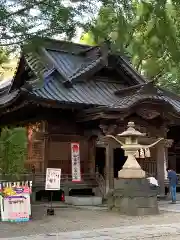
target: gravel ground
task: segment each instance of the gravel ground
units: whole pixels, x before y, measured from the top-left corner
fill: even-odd
[[[170,212],[165,212],[161,211],[160,215],[155,216],[135,217],[122,216],[115,212],[108,212],[104,210],[89,210],[85,209],[65,208],[61,208],[55,209],[56,216],[46,216],[46,207],[40,206],[33,206],[33,221],[26,223],[0,223],[0,238],[7,238],[24,236],[54,233],[75,231],[86,230],[90,231],[94,229],[115,228],[119,228],[123,229],[125,227],[139,225],[170,224],[179,224],[180,220],[180,213]],[[163,240],[175,239],[180,232],[176,234],[177,230],[176,232],[171,234],[171,238],[164,236]],[[152,235],[151,239],[156,239],[160,239],[158,235],[154,238]],[[140,238],[136,238],[123,238],[126,239],[142,239]],[[112,238],[101,238],[105,240]],[[51,240],[50,235],[47,239]],[[25,237],[21,238],[25,240]],[[84,239],[89,239],[87,238],[81,238]],[[58,239],[63,239],[61,237]],[[179,235],[178,240],[180,239]],[[53,239],[57,239],[57,237]]]

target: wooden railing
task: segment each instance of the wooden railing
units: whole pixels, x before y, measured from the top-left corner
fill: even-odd
[[[32,174],[21,174],[17,175],[13,174],[0,174],[0,181],[6,181],[10,182],[17,181],[28,181],[26,180],[32,181],[32,178],[33,180]]]
[[[0,181],[24,181],[29,180],[33,181],[33,185],[45,185],[46,175],[45,173],[36,173],[34,174],[30,173],[32,174],[28,174],[12,175],[7,174],[3,175],[0,175]],[[81,181],[80,183],[95,181],[98,182],[96,181],[100,182],[99,178],[101,177],[99,175],[97,178],[97,174],[94,174],[88,173],[86,174],[82,174],[81,177]],[[72,182],[72,175],[70,174],[62,174],[61,177],[61,183]]]
[[[10,182],[17,181],[30,181],[34,182],[32,184],[33,187],[44,188],[45,186],[46,174],[44,173],[38,173],[32,174],[21,174],[17,176],[18,175],[10,175],[6,174],[4,175],[0,175],[0,181],[6,181]],[[95,186],[99,187],[100,192],[103,197],[105,196],[105,181],[102,175],[98,173],[90,174],[92,173],[88,173],[86,174],[82,174],[81,177],[81,182],[77,182],[74,184],[78,184],[80,185],[85,184],[91,186]],[[70,174],[62,174],[61,177],[61,185],[64,186],[64,185],[73,183],[72,180],[72,175]]]
[[[34,184],[37,185],[37,184],[40,185],[42,184],[43,186],[45,183],[46,175],[42,173],[35,173],[37,174],[33,174],[32,177]],[[93,181],[96,179],[95,174],[82,174],[81,177],[81,181],[80,183],[88,182]],[[61,177],[61,183],[63,183],[63,184],[68,182],[72,182],[72,175],[70,174],[62,174]],[[78,182],[77,183],[78,185]]]
[[[105,180],[102,175],[97,172],[95,175],[96,177],[96,181],[97,183],[102,196],[103,197],[105,197],[106,193],[106,187],[105,189],[106,184],[105,186]]]

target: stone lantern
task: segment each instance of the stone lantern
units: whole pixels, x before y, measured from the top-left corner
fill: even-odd
[[[158,140],[150,145],[142,145],[138,143],[138,138],[145,136],[145,134],[135,130],[135,126],[134,122],[129,122],[127,130],[119,134],[115,137],[112,135],[107,135],[106,137],[112,138],[118,142],[124,150],[127,157],[127,159],[122,169],[118,173],[118,179],[115,180],[114,186],[114,190],[108,194],[108,203],[109,209],[116,209],[124,214],[133,215],[139,215],[159,213],[158,212],[157,195],[157,191],[151,190],[149,182],[146,178],[145,173],[141,168],[141,167],[136,160],[135,155],[138,149],[148,149],[152,147],[162,140],[163,138],[158,139]],[[122,138],[126,140],[123,143],[121,140]]]

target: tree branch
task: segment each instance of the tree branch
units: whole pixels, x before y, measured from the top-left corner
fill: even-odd
[[[6,18],[9,18],[13,16],[21,14],[26,11],[31,9],[32,8],[36,7],[34,6],[45,5],[49,7],[52,7],[52,5],[45,3],[44,0],[43,0],[39,2],[35,1],[33,1],[32,4],[29,5],[14,12],[13,12],[6,16]]]
[[[163,76],[164,72],[165,69],[163,68],[156,74],[157,75],[153,77],[153,82],[157,83],[159,78]]]

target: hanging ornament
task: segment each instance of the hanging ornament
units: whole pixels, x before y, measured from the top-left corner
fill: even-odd
[[[150,158],[151,157],[150,150],[151,149],[147,148],[145,150],[145,157]]]
[[[140,158],[145,158],[144,149],[141,148],[140,151]]]
[[[140,154],[138,149],[135,154],[135,158],[138,158],[136,159],[140,158]]]

